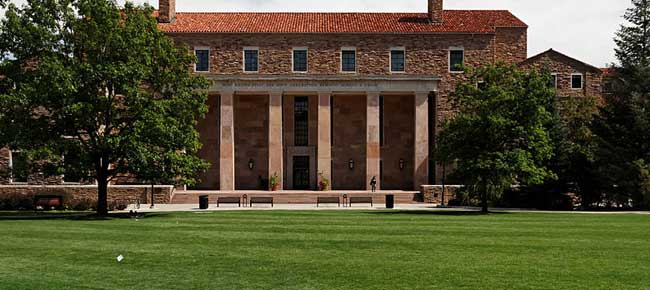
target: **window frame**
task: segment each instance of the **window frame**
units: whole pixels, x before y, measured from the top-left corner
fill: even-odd
[[[340,72],[343,73],[349,74],[353,74],[357,73],[358,67],[358,60],[357,51],[356,47],[342,47],[340,53],[340,60],[339,58],[340,64]],[[354,52],[354,71],[347,71],[343,69],[343,56],[344,52],[348,52],[350,51]]]
[[[461,74],[465,72],[462,70],[457,70],[459,71],[453,70],[451,59],[452,53],[452,51],[458,51],[462,52],[462,63],[465,63],[465,51],[464,47],[449,47],[448,52],[448,72],[450,73],[457,74]]]
[[[260,52],[259,47],[254,47],[250,46],[252,47],[244,47],[242,51],[242,57],[243,62],[242,65],[242,69],[244,73],[259,73],[260,68],[259,64]],[[246,70],[246,52],[248,51],[256,51],[257,53],[256,66],[257,70],[253,71]]]
[[[584,85],[585,79],[584,74],[580,73],[572,73],[571,76],[571,89],[574,90],[580,90],[584,89]],[[575,76],[580,76],[580,87],[578,88],[574,87],[574,83],[573,80]]]
[[[558,83],[559,85],[559,74],[557,73],[551,73],[552,78],[554,78],[554,84],[553,88],[556,90],[560,89],[559,88]]]
[[[199,73],[209,73],[210,71],[211,60],[210,59],[211,55],[211,51],[210,47],[204,46],[196,46],[198,47],[194,47],[194,54],[196,58],[197,56],[197,61],[194,65],[194,72]],[[201,71],[197,70],[198,62],[199,62],[197,54],[197,51],[206,51],[208,52],[207,59],[207,70],[203,71],[202,69]]]
[[[8,165],[10,173],[9,176],[9,184],[24,185],[28,184],[29,182],[29,176],[26,177],[26,181],[15,181],[14,176],[14,161],[14,153],[20,153],[23,151],[19,150],[9,150],[9,156]]]
[[[293,140],[294,146],[299,147],[304,147],[309,146],[309,114],[310,104],[308,96],[295,96],[293,102],[294,100],[293,109],[294,109],[293,113],[294,133]],[[297,131],[299,121],[305,121],[305,131],[304,129],[305,134],[304,143],[298,143],[298,136]],[[298,107],[299,102],[305,102],[305,111],[303,112],[306,116],[304,120],[296,118],[298,117],[296,108]]]
[[[294,73],[308,73],[309,69],[309,49],[306,47],[294,47],[292,50],[291,60],[292,60],[291,66],[293,74]],[[295,70],[295,62],[296,58],[295,55],[296,51],[304,51],[305,53],[305,70],[303,71],[299,71]]]
[[[391,47],[389,51],[389,69],[391,73],[406,73],[407,65],[406,48],[404,47]],[[401,51],[403,54],[403,70],[399,71],[394,70],[393,67],[393,52],[395,51]]]

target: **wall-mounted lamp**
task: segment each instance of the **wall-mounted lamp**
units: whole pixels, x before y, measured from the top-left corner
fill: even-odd
[[[405,168],[405,163],[404,159],[400,159],[399,162],[399,169],[402,170]]]
[[[255,163],[253,159],[250,159],[248,162],[248,166],[250,170],[253,170],[255,165]]]
[[[349,165],[349,169],[352,170],[354,169],[354,160],[352,159],[350,159],[348,165]]]

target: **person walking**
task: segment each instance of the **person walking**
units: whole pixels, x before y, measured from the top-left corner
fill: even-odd
[[[370,183],[372,190],[373,194],[376,190],[377,184],[376,176],[372,176],[374,177],[371,179]]]

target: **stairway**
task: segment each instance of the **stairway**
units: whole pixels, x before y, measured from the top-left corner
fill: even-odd
[[[172,204],[198,204],[199,196],[204,195],[208,195],[211,204],[215,204],[218,197],[235,196],[243,197],[246,194],[249,201],[251,197],[273,197],[276,204],[316,204],[317,197],[340,197],[343,203],[343,195],[347,194],[348,197],[355,196],[373,196],[373,201],[376,205],[385,204],[385,195],[390,194],[395,195],[395,204],[410,204],[421,203],[421,198],[419,192],[395,191],[383,191],[374,193],[363,191],[330,191],[326,192],[310,191],[277,191],[273,192],[267,191],[176,191],[172,198]]]

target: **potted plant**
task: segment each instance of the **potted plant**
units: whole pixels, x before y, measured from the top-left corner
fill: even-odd
[[[319,183],[318,185],[319,191],[327,191],[329,188],[330,183],[329,179],[325,178],[323,173],[321,172],[319,172]]]
[[[280,183],[279,178],[277,174],[278,173],[274,173],[274,174],[269,180],[269,186],[272,192],[273,191],[277,191],[279,188]]]

